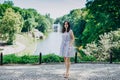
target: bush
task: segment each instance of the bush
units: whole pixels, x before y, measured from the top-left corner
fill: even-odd
[[[108,32],[110,33],[105,33],[101,35],[99,35],[100,40],[96,42],[88,43],[85,47],[85,49],[82,49],[84,53],[89,55],[93,55],[98,59],[96,60],[104,61],[109,60],[109,53],[112,52],[113,52],[114,59],[117,58],[119,58],[120,56],[119,51],[120,53],[120,29],[117,29],[119,30]]]
[[[17,63],[24,63],[22,64],[31,63],[38,63],[38,56],[33,56],[25,55],[21,57],[19,62]]]
[[[37,56],[33,55],[27,55],[21,56],[17,56],[14,54],[10,54],[8,55],[4,55],[3,60],[4,65],[5,64],[18,63],[22,64],[33,63],[38,63],[39,61],[38,62],[39,56],[35,55]],[[50,54],[46,55],[43,55],[42,58],[42,62],[44,63],[48,63],[55,62],[53,63],[58,62],[63,62],[64,61],[63,58],[58,56],[54,54]]]
[[[47,54],[49,55],[44,55],[42,58],[42,62],[48,63],[51,62],[61,62],[61,58],[58,56],[54,54]]]
[[[113,48],[112,50],[113,54],[112,52],[113,56],[113,61],[117,62],[120,61],[120,48]]]
[[[9,55],[5,55],[3,58],[3,62],[4,64],[13,63],[18,63],[20,61],[20,57],[15,56],[15,54],[11,54]]]
[[[94,56],[90,55],[89,56],[87,55],[88,56],[83,56],[82,59],[82,61],[96,61],[96,58]]]
[[[20,56],[16,56],[15,54],[12,54],[8,55],[4,55],[3,59],[3,63],[6,64],[13,64],[13,63],[17,64],[15,63],[20,64],[26,64],[29,63],[27,64],[31,63],[35,64],[39,62],[39,56],[37,55],[28,55]],[[64,62],[64,58],[54,54],[46,54],[48,55],[43,55],[42,58],[42,63],[55,63],[58,62],[56,63]],[[75,60],[75,59],[73,56],[71,59],[71,62],[74,62]],[[79,58],[77,58],[77,62],[81,62],[81,59]]]
[[[9,55],[4,55],[3,60],[4,65],[5,64],[18,63],[26,64],[27,63],[37,63],[38,61],[38,56],[32,56],[26,55],[19,57],[21,56],[16,56],[15,54],[11,54]]]
[[[75,57],[72,57],[71,60],[71,62],[75,62]],[[77,58],[77,61],[78,63],[82,61],[81,60],[78,56]]]

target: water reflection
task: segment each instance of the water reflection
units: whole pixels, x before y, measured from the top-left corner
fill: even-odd
[[[63,33],[57,32],[51,32],[45,40],[41,41],[39,42],[41,43],[38,43],[35,53],[35,55],[38,55],[41,51],[43,55],[51,53],[56,53],[54,54],[59,55],[60,48],[61,40],[62,36],[61,38],[62,34]]]

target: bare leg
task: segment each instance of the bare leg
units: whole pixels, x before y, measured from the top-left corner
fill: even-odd
[[[69,76],[70,64],[70,58],[68,56],[66,59],[66,72],[65,77],[67,78]]]
[[[70,58],[66,58],[66,66],[67,64],[66,68],[68,69],[66,69],[66,73],[69,73],[70,65]]]
[[[66,57],[64,57],[65,69],[67,65],[66,64]]]
[[[67,63],[66,65],[67,61],[66,63],[66,57],[64,57],[64,58],[65,70],[67,67]],[[64,77],[66,73],[64,71]]]

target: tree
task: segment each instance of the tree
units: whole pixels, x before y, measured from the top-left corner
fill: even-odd
[[[24,20],[24,24],[22,30],[22,32],[29,32],[30,31],[37,26],[36,17],[34,17],[38,15],[39,14],[35,11],[37,10],[31,9],[23,9],[21,12],[21,14]]]
[[[1,20],[0,31],[0,35],[1,33],[4,37],[5,39],[5,36],[8,44],[13,44],[13,43],[15,39],[15,34],[21,31],[23,24],[23,20],[20,14],[19,13],[15,13],[13,9],[12,8],[8,8],[6,11],[4,16],[3,17],[2,22]]]
[[[86,6],[88,10],[88,15],[86,17],[87,21],[86,19],[87,22],[86,27],[83,33],[82,40],[85,45],[88,43],[90,43],[94,41],[96,41],[100,39],[99,36],[100,35],[106,32],[108,32],[116,30],[118,28],[120,28],[120,8],[119,3],[120,5],[120,0],[86,0],[88,1],[86,5]]]
[[[85,28],[86,22],[86,20],[85,19],[87,14],[85,13],[87,13],[87,9],[85,8],[86,9],[82,8],[84,9],[75,9],[71,11],[70,12],[70,13],[65,15],[62,17],[56,19],[55,23],[58,23],[63,24],[63,22],[67,20],[68,21],[70,22],[72,30],[73,30],[75,37],[75,43],[77,47],[81,46],[83,43],[81,42],[83,42],[81,38],[82,38],[82,34]]]
[[[23,24],[22,32],[29,32],[34,28],[37,26],[37,22],[35,22],[34,18],[28,18],[28,19],[24,21],[24,26]]]
[[[5,12],[7,8],[9,8],[13,7],[7,4],[0,4],[0,16],[3,17]]]
[[[21,16],[21,19],[23,19],[22,24],[23,22],[23,28],[22,26],[21,32],[28,32],[35,28],[39,28],[39,30],[46,33],[48,30],[49,29],[51,28],[53,23],[53,19],[51,17],[50,19],[50,14],[42,15],[36,11],[36,10],[31,8],[27,9],[22,9],[19,7],[17,7],[13,6],[12,1],[6,1],[2,4],[0,4],[0,24],[2,21],[3,17],[5,14],[6,9],[11,8],[13,9],[15,13],[18,13],[18,11]]]
[[[50,19],[50,14],[46,14],[45,16],[47,20],[48,20],[50,24],[49,28],[51,28],[54,21],[51,17]]]
[[[11,6],[15,5],[14,4],[13,1],[11,1],[7,0],[9,1],[4,1],[3,5],[4,4],[7,4]]]
[[[38,25],[36,28],[40,31],[44,33],[46,33],[47,32],[49,27],[51,26],[49,21],[43,16],[39,16]]]
[[[82,45],[83,43],[82,39],[80,38],[82,38],[82,34],[85,28],[86,22],[85,20],[79,19],[78,20],[76,24],[75,24],[73,28],[74,34],[76,38],[75,43],[77,47],[78,45],[78,47]]]

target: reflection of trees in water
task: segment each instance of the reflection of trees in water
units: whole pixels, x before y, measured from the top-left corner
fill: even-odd
[[[51,32],[46,39],[42,41],[39,43],[38,43],[35,53],[36,54],[38,55],[41,51],[44,55],[45,54],[52,53],[59,54],[59,50],[61,42],[61,35],[63,35],[59,32]]]
[[[57,24],[53,24],[53,31],[56,32],[60,32],[60,24],[59,23]]]

